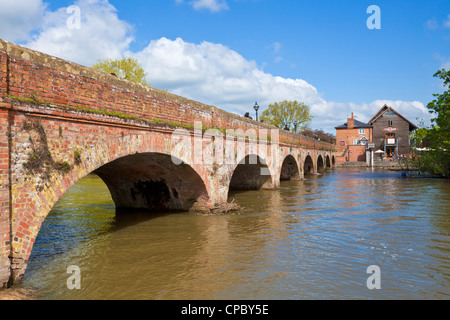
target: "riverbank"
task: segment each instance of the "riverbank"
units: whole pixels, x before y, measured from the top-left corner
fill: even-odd
[[[20,288],[10,288],[8,289],[4,289],[0,290],[0,300],[36,300],[35,293],[34,291],[30,289]]]
[[[374,161],[373,166],[373,168],[396,169],[403,169],[397,161]],[[341,168],[357,168],[362,167],[366,168],[371,166],[365,162],[345,162],[343,163],[338,163],[337,162],[336,167]]]

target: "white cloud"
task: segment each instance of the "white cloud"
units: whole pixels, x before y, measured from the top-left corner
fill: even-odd
[[[213,12],[218,12],[229,9],[227,2],[224,0],[191,0],[193,1],[189,1],[189,3],[194,9],[199,10],[205,9],[210,11]],[[184,1],[182,0],[176,0],[174,1],[178,4],[184,3]]]
[[[195,10],[205,9],[209,10],[213,12],[217,12],[228,9],[228,6],[225,0],[196,0],[191,2]]]
[[[116,9],[106,0],[78,0],[73,4],[80,8],[81,25],[79,29],[70,27],[67,22],[73,14],[67,12],[67,8],[61,8],[54,12],[46,11],[40,33],[27,43],[26,46],[55,56],[85,65],[90,65],[96,62],[97,58],[117,58],[122,56],[123,52],[127,49],[133,40],[132,33],[132,27],[126,22],[119,19]]]
[[[273,102],[284,100],[295,100],[302,101],[309,105],[314,116],[312,127],[334,132],[334,127],[346,122],[347,116],[353,112],[358,116],[358,120],[367,122],[385,103],[396,109],[414,123],[417,117],[428,118],[428,113],[423,104],[415,101],[411,102],[384,100],[379,100],[368,103],[355,104],[351,102],[343,103],[334,102],[325,100],[315,87],[302,79],[292,79],[275,76],[265,72],[253,61],[248,60],[238,53],[223,45],[206,42],[199,44],[189,43],[180,38],[173,40],[163,38],[153,41],[142,51],[134,54],[149,75],[149,80],[154,86],[191,99],[216,106],[242,115],[246,112],[254,113],[252,106],[256,100],[261,107],[260,112]]]
[[[42,0],[16,0],[12,1],[4,0],[0,0],[0,37],[7,41],[14,42],[25,41],[29,40],[31,31],[41,26],[43,22],[43,16],[45,11],[46,5]]]
[[[450,70],[450,57],[441,56],[440,54],[435,54],[434,57],[436,60],[440,61],[440,65],[439,68],[442,69]]]
[[[428,20],[424,25],[427,29],[432,30],[436,30],[441,28],[442,27],[446,28],[450,28],[450,14],[448,14],[447,17],[442,23],[438,22],[436,18],[434,17]]]
[[[274,62],[278,63],[284,60],[282,56],[279,55],[282,46],[280,42],[275,42],[270,45],[271,46],[265,47],[268,49],[272,51],[272,53],[276,55],[274,59]]]
[[[276,56],[274,60],[275,62],[279,62],[283,61],[283,58],[281,56],[277,56],[277,58]]]
[[[440,67],[447,70],[450,70],[450,59],[448,59],[448,61],[443,62],[442,66]]]
[[[430,30],[435,30],[439,28],[439,24],[434,16],[433,18],[428,20],[425,24],[425,27]]]
[[[282,45],[280,45],[282,44],[278,42],[274,42],[270,47],[273,51],[273,52],[277,54],[278,52],[279,54]]]
[[[254,61],[247,60],[240,54],[220,44],[205,42],[198,44],[188,43],[179,38],[175,40],[165,38],[153,41],[142,51],[134,55],[142,63],[149,76],[149,81],[155,86],[196,100],[215,105],[225,107],[239,113],[243,112],[253,105],[256,99],[262,105],[283,99],[294,98],[311,103],[318,101],[319,97],[316,89],[305,81],[300,79],[287,79],[280,77],[276,77],[261,70]]]
[[[450,28],[450,13],[447,18],[447,20],[445,20],[443,25],[445,26],[443,27]]]

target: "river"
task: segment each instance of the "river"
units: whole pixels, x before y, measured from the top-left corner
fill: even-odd
[[[22,286],[38,292],[38,299],[174,299],[178,300],[221,299],[297,300],[302,299],[450,299],[450,184],[447,180],[402,178],[399,172],[365,169],[340,169],[332,170],[323,175],[309,176],[306,180],[282,182],[280,190],[235,192],[229,196],[246,209],[241,215],[204,216],[186,213],[157,214],[137,213],[124,213],[117,215],[107,188],[97,176],[89,175],[72,187],[58,202],[47,217],[36,240]],[[81,289],[69,290],[67,283],[72,274],[68,272],[69,265],[78,268]],[[379,266],[377,279],[382,288],[370,290],[366,280],[373,275],[366,270],[371,265]]]

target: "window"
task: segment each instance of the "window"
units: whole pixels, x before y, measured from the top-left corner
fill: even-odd
[[[358,139],[354,139],[353,141],[353,145],[358,145],[359,144],[359,140]]]
[[[359,129],[359,134],[365,134],[365,129],[363,128],[361,129]]]
[[[393,111],[392,110],[391,108],[388,112],[387,111],[385,115],[395,115],[397,114]]]
[[[392,120],[388,120],[388,126],[391,127],[392,127],[393,123],[393,121]]]

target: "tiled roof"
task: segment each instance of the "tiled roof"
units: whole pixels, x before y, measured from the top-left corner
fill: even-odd
[[[372,128],[373,126],[369,124],[365,123],[362,122],[355,119],[354,120],[354,128]],[[347,129],[347,123],[343,123],[345,124],[335,127],[335,129]]]

